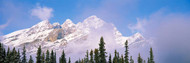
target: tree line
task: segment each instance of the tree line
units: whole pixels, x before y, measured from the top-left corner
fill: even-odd
[[[122,53],[120,56],[119,52],[116,51],[118,50],[115,50],[113,58],[112,59],[112,55],[107,53],[105,47],[105,43],[103,37],[100,38],[99,48],[97,48],[93,50],[91,49],[89,52],[87,49],[85,57],[82,59],[81,59],[71,62],[71,58],[69,57],[67,61],[66,55],[63,49],[62,54],[59,58],[59,61],[57,62],[62,63],[134,63],[134,61],[131,55],[129,58],[129,51],[128,42],[126,39],[125,46],[125,52],[124,56]],[[34,63],[34,59],[33,61],[31,54],[29,59],[26,58],[26,50],[24,45],[21,55],[20,52],[20,51],[15,49],[15,46],[11,51],[9,47],[8,47],[7,51],[4,47],[3,44],[0,43],[0,63]],[[52,50],[51,49],[51,53],[48,49],[46,52],[47,53],[42,52],[41,46],[39,46],[39,47],[36,54],[36,61],[35,63],[57,63],[56,58],[56,52]],[[155,63],[153,53],[153,51],[151,47],[149,52],[150,56],[148,57],[147,62],[146,61],[146,60],[142,59],[141,54],[140,56],[140,52],[137,59],[137,61],[138,63]]]

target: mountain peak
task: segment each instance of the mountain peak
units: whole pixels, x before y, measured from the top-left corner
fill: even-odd
[[[74,23],[69,19],[65,19],[67,20],[63,23],[72,24]]]
[[[133,35],[137,36],[142,36],[141,33],[138,32]]]
[[[100,20],[102,20],[95,15],[93,15],[89,17],[84,20],[84,22],[92,20],[90,21],[95,20],[97,20],[95,21]]]
[[[39,24],[49,24],[49,21],[48,20],[44,20],[38,23]]]
[[[70,27],[74,25],[75,25],[70,19],[66,19],[66,21],[60,26],[65,27]]]
[[[60,25],[58,22],[56,22],[52,24],[55,26]]]
[[[136,33],[131,37],[141,39],[145,38],[141,35],[142,34],[138,32]]]
[[[52,27],[52,26],[48,20],[44,20],[42,21],[37,24],[33,26],[32,25],[32,29],[34,27]]]
[[[86,25],[84,26],[97,28],[103,26],[105,23],[103,20],[94,15],[91,16],[87,18],[83,21],[83,25],[84,24]]]
[[[87,17],[90,18],[99,18],[95,15],[91,15],[93,16]]]
[[[53,23],[54,28],[61,28],[61,26],[58,22],[54,22],[56,23]]]

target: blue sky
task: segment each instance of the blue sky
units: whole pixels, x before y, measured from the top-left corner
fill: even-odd
[[[190,54],[187,52],[190,52],[190,39],[189,41],[190,33],[190,0],[0,0],[0,36],[5,35],[14,31],[31,27],[31,26],[36,24],[42,20],[43,19],[48,17],[49,21],[52,23],[57,22],[62,23],[68,18],[72,20],[75,24],[79,22],[81,22],[86,18],[92,15],[95,15],[100,18],[109,23],[113,23],[124,36],[128,36],[132,35],[136,32],[140,32],[147,39],[151,39],[151,41],[155,55],[156,59],[155,60],[159,63],[190,63]],[[37,9],[42,9],[47,12],[47,15],[41,16],[41,13],[36,12],[32,13]]]
[[[49,19],[51,23],[56,22],[63,23],[66,19],[70,19],[75,23],[83,21],[86,18],[92,15],[96,15],[100,18],[104,20],[109,23],[113,23],[123,35],[128,36],[133,34],[129,28],[128,27],[129,24],[134,24],[137,22],[137,18],[147,18],[152,14],[160,10],[164,9],[166,13],[189,13],[190,9],[190,1],[186,0],[1,0],[0,3],[0,23],[1,27],[0,32],[1,30],[1,35],[4,35],[12,32],[18,30],[30,27],[35,24],[41,21],[41,20],[33,16],[31,16],[31,10],[37,7],[37,6],[44,7],[53,8],[53,13],[52,11],[53,16]],[[4,25],[7,24],[6,26],[1,26]],[[139,31],[134,31],[137,32]]]

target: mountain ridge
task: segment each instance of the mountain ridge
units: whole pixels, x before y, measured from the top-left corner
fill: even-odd
[[[44,51],[48,50],[46,49],[58,51],[62,51],[62,49],[65,49],[66,53],[66,54],[81,53],[81,51],[77,50],[78,51],[74,50],[77,48],[86,49],[92,49],[97,47],[99,45],[93,45],[99,43],[99,39],[102,35],[104,37],[106,42],[107,46],[112,47],[123,47],[126,40],[128,40],[130,45],[133,44],[143,43],[145,40],[145,38],[139,33],[137,33],[133,35],[128,37],[122,36],[122,35],[113,24],[107,23],[101,19],[94,15],[87,18],[82,22],[75,24],[69,19],[65,19],[67,20],[62,24],[61,25],[58,23],[57,22],[52,24],[47,20],[44,20],[35,25],[34,25],[30,28],[25,29],[16,31],[11,33],[4,36],[3,35],[3,40],[1,41],[4,45],[9,46],[16,47],[21,49],[24,46],[26,46],[27,53],[34,54],[36,53],[38,46],[41,46],[43,50]]]

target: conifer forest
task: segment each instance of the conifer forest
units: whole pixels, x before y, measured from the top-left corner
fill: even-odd
[[[25,57],[27,56],[25,46],[24,46],[22,51],[16,50],[16,48],[10,49],[8,46],[8,49],[4,49],[6,48],[0,43],[0,63],[136,63],[134,62],[141,63],[155,63],[154,59],[153,50],[151,46],[149,53],[146,53],[150,55],[149,56],[147,59],[142,59],[140,52],[138,55],[138,59],[137,60],[133,60],[134,57],[130,56],[129,57],[129,52],[128,41],[126,40],[125,44],[125,48],[124,52],[126,53],[122,54],[118,54],[120,53],[116,51],[118,50],[115,50],[114,55],[110,55],[112,54],[106,52],[105,45],[106,45],[102,36],[100,39],[99,45],[100,46],[95,49],[87,50],[86,53],[85,57],[81,59],[79,59],[75,61],[71,61],[71,58],[73,57],[66,58],[67,55],[65,53],[63,48],[62,53],[60,57],[59,56],[59,61],[56,61],[56,51],[50,50],[45,51],[47,52],[42,52],[41,46],[40,45],[37,51],[36,56],[37,57],[34,57],[30,55],[30,57],[29,58]],[[35,59],[36,61],[33,60]]]

